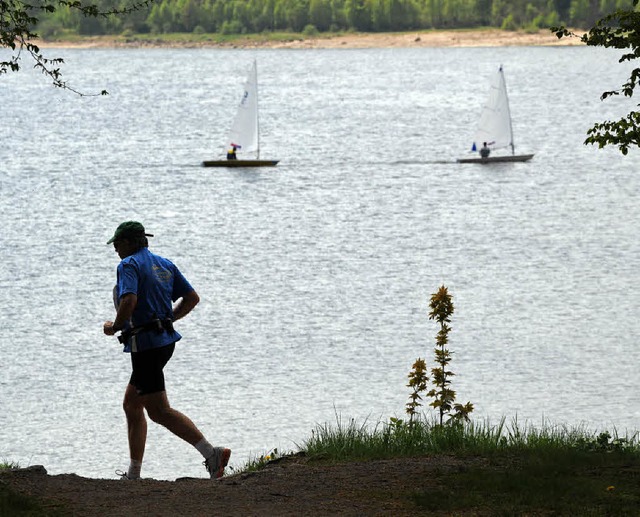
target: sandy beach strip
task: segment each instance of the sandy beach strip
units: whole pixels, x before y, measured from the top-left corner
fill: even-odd
[[[350,48],[439,47],[488,47],[511,46],[538,46],[577,45],[582,44],[578,38],[563,38],[559,39],[550,30],[543,30],[533,33],[521,31],[505,31],[497,30],[456,30],[430,31],[406,33],[382,33],[350,34],[324,39],[306,39],[283,43],[274,43],[274,48],[337,48],[341,47]]]
[[[52,41],[36,40],[35,43],[42,48],[132,48],[140,47],[195,48],[276,48],[307,49],[332,48],[395,48],[428,47],[490,47],[513,46],[560,46],[583,45],[578,37],[564,37],[559,39],[550,31],[545,29],[536,32],[508,31],[494,29],[482,30],[444,30],[418,31],[402,33],[349,33],[328,37],[293,38],[289,40],[280,41],[257,37],[243,38],[228,42],[221,43],[213,41],[190,41],[187,36],[184,41],[167,41],[151,36],[146,37],[126,38],[115,36],[104,36],[86,37],[76,41]],[[580,35],[585,31],[575,30]]]

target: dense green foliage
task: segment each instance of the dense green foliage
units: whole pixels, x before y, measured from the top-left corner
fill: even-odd
[[[117,34],[127,31],[138,33],[172,33],[176,32],[237,34],[279,31],[308,32],[343,31],[352,30],[366,32],[401,31],[416,29],[466,28],[491,26],[506,29],[526,28],[531,30],[562,24],[577,27],[591,26],[600,18],[619,8],[631,8],[632,0],[351,0],[155,0],[149,10],[139,10],[125,16],[87,17],[69,5],[41,15],[37,30],[43,37],[53,37],[71,30],[86,35]],[[99,10],[125,9],[127,0],[97,0],[96,5]]]

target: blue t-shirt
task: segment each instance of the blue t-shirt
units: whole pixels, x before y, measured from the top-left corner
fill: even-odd
[[[132,316],[132,323],[134,327],[144,325],[157,318],[161,319],[173,319],[172,303],[191,292],[193,288],[177,268],[171,261],[150,252],[148,248],[141,248],[138,252],[123,259],[117,267],[117,284],[116,288],[118,304],[125,294],[131,293],[137,295],[137,304]],[[170,332],[166,331],[160,332],[152,330],[137,333],[128,340],[124,348],[124,352],[138,352],[168,345],[181,339],[181,335],[177,331]],[[129,327],[128,323],[125,328]]]

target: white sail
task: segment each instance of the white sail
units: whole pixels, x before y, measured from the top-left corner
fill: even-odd
[[[269,167],[277,165],[280,160],[266,159],[260,159],[258,100],[257,65],[256,61],[254,60],[245,84],[241,100],[234,120],[230,130],[224,151],[227,153],[226,159],[204,160],[201,164],[206,167]],[[233,147],[237,152],[231,152]]]
[[[243,93],[234,122],[229,133],[226,150],[233,146],[237,147],[239,156],[248,153],[254,153],[259,159],[259,136],[258,103],[257,65],[255,59],[246,82]]]
[[[492,80],[489,97],[483,108],[478,128],[475,134],[472,150],[479,150],[486,143],[491,150],[509,147],[514,154],[513,134],[506,86],[502,65],[499,70]]]

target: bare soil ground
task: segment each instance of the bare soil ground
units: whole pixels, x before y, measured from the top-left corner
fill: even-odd
[[[272,47],[295,48],[382,48],[405,47],[485,47],[508,46],[539,46],[572,45],[581,44],[579,38],[565,38],[559,39],[547,29],[536,32],[512,31],[497,30],[464,30],[434,31],[410,33],[396,33],[352,34],[324,39],[320,38],[314,39],[297,40],[283,43],[274,43]]]
[[[0,472],[0,483],[6,484],[15,492],[36,497],[47,511],[59,510],[63,515],[84,516],[174,516],[178,515],[201,516],[215,515],[236,516],[299,516],[303,515],[376,516],[413,516],[425,513],[413,501],[413,493],[426,491],[435,486],[439,474],[463,470],[485,460],[472,458],[461,459],[445,456],[397,459],[327,465],[309,464],[303,456],[281,458],[270,463],[262,471],[227,476],[218,480],[184,478],[173,481],[142,480],[130,481],[90,479],[71,474],[49,476],[43,466]],[[484,515],[479,508],[467,515]]]
[[[546,29],[535,32],[515,31],[507,31],[494,29],[484,30],[445,30],[398,33],[350,33],[338,36],[299,39],[293,38],[286,41],[275,41],[268,38],[260,39],[241,39],[224,43],[217,43],[213,41],[178,41],[166,42],[152,36],[142,39],[130,39],[105,36],[87,37],[75,42],[55,41],[39,41],[38,45],[42,47],[86,48],[115,47],[197,47],[268,48],[383,48],[406,47],[486,47],[509,46],[566,46],[582,44],[578,37],[566,37],[559,39],[550,31]],[[575,30],[580,35],[585,31]]]

